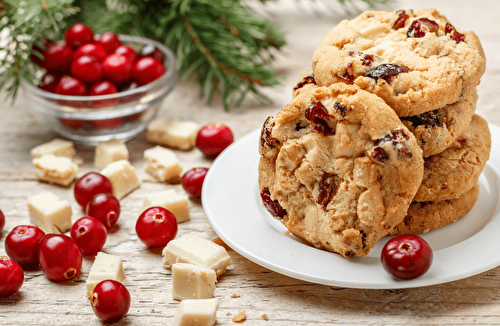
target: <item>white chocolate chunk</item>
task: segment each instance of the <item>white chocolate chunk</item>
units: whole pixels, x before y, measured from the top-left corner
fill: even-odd
[[[160,181],[165,182],[179,182],[181,177],[180,176],[182,169],[179,164],[179,161],[175,153],[171,150],[164,148],[160,146],[156,146],[156,147],[148,149],[144,151],[144,156],[146,163],[145,170],[156,178]]]
[[[166,119],[160,117],[149,123],[147,127],[147,140],[160,145],[183,150],[189,150],[194,148],[197,134],[200,128],[200,127],[197,123],[189,121],[179,121],[171,119]]]
[[[100,142],[97,147],[95,151],[94,164],[98,169],[103,169],[110,163],[115,161],[124,160],[128,160],[129,156],[129,153],[125,143],[117,139],[109,139],[111,140]]]
[[[87,288],[87,292],[91,294],[98,283],[104,280],[108,280],[109,279],[117,281],[123,284],[125,277],[125,275],[122,263],[122,259],[118,256],[107,254],[103,252],[99,252],[95,258],[94,262],[90,270],[86,283]]]
[[[214,294],[216,279],[216,274],[214,270],[204,267],[198,265],[182,263],[177,263],[172,266],[172,296],[174,300],[195,299],[204,299],[213,298]]]
[[[162,252],[164,265],[172,266],[176,263],[189,263],[213,269],[216,273],[217,277],[223,274],[230,262],[230,257],[225,248],[210,241],[202,238],[193,233],[189,233],[183,237],[169,242]]]
[[[189,299],[181,301],[175,316],[173,326],[212,326],[215,324],[218,307],[219,302],[217,298],[211,299]]]
[[[102,170],[101,169],[101,174],[105,176],[110,180],[112,187],[113,191],[113,195],[119,200],[132,191],[140,186],[141,182],[138,177],[134,168],[129,161],[125,160],[116,161],[109,164]]]
[[[47,154],[33,159],[32,163],[35,168],[35,175],[39,180],[63,186],[69,186],[73,182],[77,175],[79,170],[78,166],[70,158],[62,156],[56,156],[52,154]]]
[[[63,233],[70,230],[72,223],[71,224],[72,210],[70,204],[56,195],[50,192],[43,192],[38,194],[28,197],[28,205],[30,220],[32,224],[39,227],[46,233]]]
[[[165,190],[153,193],[147,195],[144,201],[143,205],[141,209],[141,213],[148,208],[156,206],[162,207],[170,211],[176,217],[177,223],[179,223],[190,220],[189,210],[188,205],[188,195],[177,194],[174,189]]]
[[[58,138],[56,138],[48,142],[35,147],[31,150],[31,154],[34,158],[44,156],[42,155],[51,154],[55,156],[63,156],[71,158],[76,154],[73,142]]]

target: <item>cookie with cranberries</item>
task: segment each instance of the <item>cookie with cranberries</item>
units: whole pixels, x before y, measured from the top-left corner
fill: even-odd
[[[472,92],[478,84],[485,70],[486,59],[480,41],[474,32],[461,30],[435,9],[422,9],[420,10],[401,10],[392,12],[382,11],[367,11],[352,20],[343,20],[326,35],[313,54],[312,67],[316,83],[320,86],[326,86],[339,82],[353,84],[382,98],[394,109],[399,116],[412,116],[442,108],[458,101]]]
[[[326,87],[309,87],[303,90],[284,108],[274,117],[269,117],[263,125],[259,145],[259,189],[263,205],[273,216],[279,220],[296,236],[316,247],[341,254],[345,257],[366,256],[378,240],[387,234],[402,221],[422,179],[423,171],[423,156],[416,139],[400,120],[394,111],[380,98],[354,86],[339,83]]]

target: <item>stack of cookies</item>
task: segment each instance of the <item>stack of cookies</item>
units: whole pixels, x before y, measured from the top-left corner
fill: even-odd
[[[314,53],[311,72],[305,74],[295,86],[292,101],[274,117],[269,117],[264,124],[260,141],[259,185],[264,206],[295,235],[316,247],[339,253],[346,257],[366,255],[380,238],[389,234],[425,233],[457,220],[467,214],[476,202],[479,193],[478,178],[489,156],[491,140],[487,122],[475,113],[477,98],[476,88],[485,69],[485,57],[479,40],[473,32],[460,31],[435,9],[391,12],[369,11],[352,20],[344,20],[328,33]]]

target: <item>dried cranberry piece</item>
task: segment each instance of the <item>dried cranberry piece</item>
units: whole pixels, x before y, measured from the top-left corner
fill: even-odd
[[[439,29],[439,25],[434,21],[431,20],[427,18],[421,18],[414,21],[413,22],[410,26],[407,32],[407,37],[412,37],[419,38],[424,37],[427,32],[430,32],[437,33]]]
[[[316,80],[315,82],[314,74],[312,74],[302,78],[301,82],[297,83],[293,88],[294,91],[299,89],[303,87],[308,84],[312,84],[316,85]]]
[[[327,119],[330,119],[332,117],[324,106],[321,102],[317,102],[312,104],[306,109],[305,114],[306,119],[312,122],[314,130],[324,135],[330,135],[334,134],[334,132],[327,122]]]
[[[457,43],[459,43],[465,40],[465,35],[458,32],[454,26],[452,24],[448,23],[445,26],[445,35],[446,35],[450,34],[450,38],[454,40]]]
[[[409,17],[409,15],[407,15],[405,10],[400,10],[396,12],[399,16],[398,17],[393,25],[393,29],[397,30],[405,26],[406,21]]]
[[[337,193],[339,188],[341,179],[337,175],[333,173],[324,173],[321,180],[318,184],[318,189],[319,193],[317,203],[321,205],[325,211],[328,204]]]
[[[365,54],[361,60],[363,66],[371,66],[374,60],[374,56],[371,54]]]
[[[341,76],[339,76],[349,84],[353,84],[355,78],[352,74],[351,76],[348,72],[346,72]]]
[[[341,117],[345,117],[346,115],[347,107],[343,105],[338,102],[335,102],[334,107],[337,111],[338,112],[343,116]]]
[[[401,117],[401,120],[410,121],[415,128],[421,125],[423,125],[426,127],[431,127],[435,126],[439,127],[443,127],[443,124],[438,115],[438,110],[433,110],[435,111],[426,112],[417,116]]]
[[[378,161],[383,162],[387,161],[389,158],[388,154],[382,147],[385,143],[390,142],[395,150],[398,152],[398,158],[404,157],[411,158],[412,154],[408,149],[406,142],[409,138],[409,137],[403,130],[399,130],[380,139],[375,142],[375,147],[371,154],[372,158]]]
[[[387,153],[383,148],[379,147],[375,147],[373,150],[371,155],[373,159],[378,160],[376,161],[384,162],[388,160],[389,159],[389,155]]]
[[[465,138],[463,139],[458,139],[458,143],[459,142],[461,146],[465,146],[467,143],[467,139]]]
[[[408,73],[409,69],[406,67],[400,65],[394,64],[382,64],[369,71],[364,75],[367,77],[372,78],[376,80],[381,79],[383,79],[388,82],[392,79],[391,78],[401,73]]]
[[[260,142],[261,140],[261,146],[264,146],[266,143],[268,147],[273,148],[277,147],[279,144],[279,140],[275,138],[271,137],[272,128],[274,127],[275,123],[276,122],[272,121],[272,117],[268,117],[265,121],[261,131],[261,137]]]
[[[268,188],[264,188],[261,192],[260,195],[265,207],[273,216],[282,217],[286,215],[287,213],[285,209],[284,210],[280,204],[279,204],[278,200],[273,200],[272,201],[270,192]]]

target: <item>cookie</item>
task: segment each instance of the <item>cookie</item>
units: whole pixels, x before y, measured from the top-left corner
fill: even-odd
[[[415,138],[403,124],[392,109],[380,98],[351,85],[335,84],[328,87],[316,87],[302,90],[294,99],[274,117],[269,117],[264,124],[260,137],[259,188],[263,203],[270,213],[284,224],[293,234],[316,247],[338,253],[346,257],[363,256],[369,253],[375,243],[401,222],[420,184],[423,173],[423,161],[422,152]]]
[[[451,146],[441,153],[436,155],[425,158],[424,169],[424,175],[420,186],[414,199],[415,202],[437,201],[457,198],[472,188],[478,181],[480,175],[489,157],[491,146],[491,137],[488,125],[484,119],[478,115],[474,115],[467,130],[454,141]]]
[[[353,84],[382,98],[394,109],[399,116],[413,116],[445,107],[462,99],[476,88],[485,69],[486,59],[478,37],[471,31],[460,31],[451,24],[447,18],[434,9],[423,9],[391,12],[381,11],[367,11],[352,20],[343,20],[329,32],[314,52],[312,66],[316,83],[320,86],[326,86],[339,82]]]
[[[430,202],[415,202],[411,204],[403,221],[399,224],[391,231],[390,235],[413,234],[426,233],[434,230],[456,221],[465,216],[472,208],[475,204],[477,200],[479,192],[479,185],[476,184],[473,188],[466,192],[456,199]]]
[[[448,105],[443,108],[423,113],[416,116],[404,117],[400,117],[403,122],[407,127],[416,137],[423,152],[423,156],[426,157],[437,154],[448,148],[455,139],[467,129],[474,114],[476,108],[477,98],[477,92],[475,89],[472,93],[462,100],[450,105]]]

